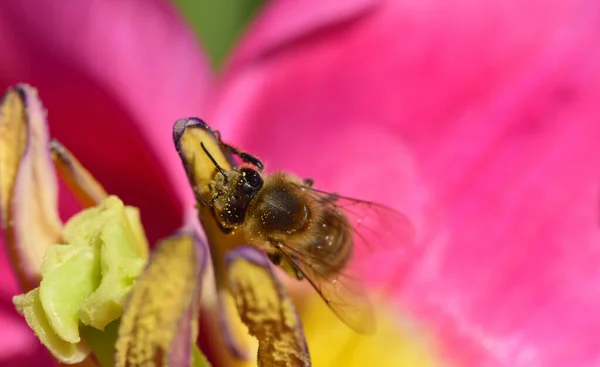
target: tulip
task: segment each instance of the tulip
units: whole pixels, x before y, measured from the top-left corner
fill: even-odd
[[[591,2],[395,2],[359,0],[343,2],[312,3],[272,2],[264,7],[235,51],[217,89],[211,92],[210,102],[197,98],[201,114],[189,107],[192,86],[202,89],[208,83],[190,83],[180,102],[163,104],[178,107],[179,113],[168,120],[197,114],[220,130],[229,142],[263,158],[269,170],[285,169],[315,180],[319,188],[389,204],[411,216],[418,233],[417,252],[381,260],[381,265],[366,275],[374,290],[380,292],[385,330],[376,338],[356,337],[325,310],[315,294],[303,289],[298,307],[314,365],[349,365],[366,361],[375,365],[426,365],[439,358],[458,366],[591,366],[599,363],[597,337],[600,330],[594,287],[598,278],[598,137],[598,8]],[[124,80],[122,76],[100,71],[104,63],[82,56],[71,59],[105,80]],[[140,96],[122,83],[114,83],[108,93],[130,101]],[[170,182],[185,195],[192,196],[181,172],[171,168]],[[24,26],[66,30],[71,23],[30,22]],[[130,108],[149,118],[137,121],[155,121],[139,102]],[[76,42],[71,50],[78,56],[92,51]],[[167,77],[178,80],[192,68],[183,67]],[[164,51],[170,62],[182,62],[177,53]],[[28,31],[48,38],[54,33]],[[19,53],[14,60],[33,59]],[[28,19],[21,12],[11,19]],[[125,171],[114,175],[131,178]],[[167,161],[161,150],[161,166]],[[171,85],[157,80],[154,85]]]
[[[119,196],[126,204],[139,208],[148,239],[151,244],[172,234],[183,222],[183,209],[193,205],[186,178],[176,154],[162,154],[173,151],[171,129],[173,122],[182,115],[197,114],[211,84],[208,65],[191,33],[173,8],[162,1],[124,2],[110,5],[107,1],[94,1],[63,7],[51,1],[21,2],[6,1],[0,4],[0,91],[22,82],[28,82],[36,87],[49,111],[52,135],[66,145],[98,179],[108,191]],[[16,312],[10,298],[22,291],[14,276],[5,251],[0,251],[0,322],[3,326],[0,364],[10,366],[44,365],[50,361],[22,318]],[[63,185],[59,182],[60,198],[59,213],[65,221],[82,208]],[[108,24],[123,31],[107,32],[101,29]],[[170,54],[159,58],[155,50],[168,49]],[[135,10],[143,6],[147,17]]]
[[[1,103],[0,127],[4,133],[0,146],[2,170],[0,177],[2,225],[13,266],[25,293],[13,298],[13,303],[42,343],[59,362],[66,364],[97,363],[101,366],[143,366],[149,364],[160,366],[206,366],[206,359],[196,347],[197,329],[203,273],[207,261],[206,246],[195,235],[193,225],[164,240],[156,247],[146,265],[148,245],[137,208],[125,206],[119,198],[107,195],[104,189],[64,146],[56,141],[49,142],[43,107],[34,88],[22,85],[8,90]],[[222,242],[218,247],[227,258],[225,274],[229,281],[229,288],[243,321],[258,340],[258,364],[265,365],[309,366],[310,361],[300,322],[291,301],[274,275],[264,254],[256,249],[233,242],[230,251],[225,251],[226,242],[236,241],[236,236],[221,235]],[[181,131],[176,141],[187,168],[192,169],[194,181],[201,188],[209,182],[208,158],[196,156],[197,144]],[[57,194],[51,161],[55,163],[57,170],[86,209],[76,214],[63,225],[57,215]],[[215,240],[208,223],[204,222],[210,241]]]
[[[422,253],[401,267],[395,261],[383,262],[371,275],[385,288],[386,300],[401,310],[411,325],[421,331],[448,364],[472,366],[593,366],[600,360],[597,337],[600,331],[595,290],[599,277],[598,228],[599,116],[599,63],[598,6],[586,1],[437,2],[354,1],[320,6],[281,1],[266,5],[233,54],[213,110],[203,118],[225,124],[230,141],[266,159],[270,169],[285,169],[314,178],[320,187],[392,205],[409,213],[417,228]],[[314,353],[309,321],[304,318],[309,348]]]
[[[0,145],[2,170],[1,178],[2,226],[15,270],[25,293],[13,299],[15,306],[42,343],[60,363],[73,364],[83,362],[93,350],[97,362],[104,366],[115,366],[140,365],[149,360],[170,365],[190,365],[197,332],[191,325],[196,323],[198,312],[199,286],[206,260],[202,246],[189,229],[162,241],[143,270],[148,256],[148,245],[137,208],[125,206],[119,198],[107,195],[103,188],[59,142],[49,142],[43,107],[34,88],[23,85],[8,90],[1,103],[0,126],[4,134]],[[56,179],[51,165],[52,160],[86,209],[71,218],[63,225],[58,217]]]

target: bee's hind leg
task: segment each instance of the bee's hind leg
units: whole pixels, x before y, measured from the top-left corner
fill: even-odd
[[[297,280],[302,280],[304,279],[304,275],[296,263],[297,259],[296,258],[292,256],[291,259],[291,265],[295,273]]]
[[[297,280],[304,280],[304,275],[296,264],[296,260],[293,256],[291,257],[286,255],[281,252],[281,250],[277,250],[276,252],[268,252],[267,256],[271,262],[275,265],[281,267],[289,276],[294,275]],[[281,248],[281,245],[274,246],[279,249]],[[289,274],[292,272],[294,274]]]
[[[295,269],[297,281],[298,280],[300,281],[304,279],[304,275],[297,267],[294,267]]]
[[[267,255],[269,259],[274,265],[279,266],[281,263],[281,253],[279,252],[275,252],[273,253],[267,253]]]

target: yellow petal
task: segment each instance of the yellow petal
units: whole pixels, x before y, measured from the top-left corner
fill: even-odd
[[[56,335],[48,320],[40,302],[38,289],[35,289],[26,294],[14,297],[13,301],[17,309],[25,318],[28,324],[34,331],[37,336],[40,340],[59,361],[68,364],[73,364],[83,361],[89,353],[89,349],[84,342],[74,343],[70,343],[65,341]]]
[[[290,299],[270,267],[265,255],[254,247],[241,247],[230,252],[227,257],[228,261],[230,288],[242,320],[247,326],[250,333],[259,340],[258,356],[258,366],[311,366],[310,359],[300,320]]]
[[[362,367],[366,366],[389,367],[427,367],[442,366],[441,360],[437,354],[432,341],[426,334],[415,326],[409,327],[409,322],[401,322],[401,316],[388,305],[381,301],[376,303],[378,307],[377,318],[378,329],[375,335],[365,335],[356,333],[340,321],[318,296],[313,294],[307,296],[299,309],[301,314],[309,346],[314,367],[342,366],[347,367]]]
[[[59,242],[62,223],[59,218],[57,210],[57,186],[48,146],[48,135],[45,111],[34,89],[24,84],[7,90],[0,105],[0,198],[2,221],[10,256],[22,286],[26,290],[30,290],[39,284],[42,259],[47,247]]]
[[[192,359],[192,348],[197,336],[197,319],[199,303],[201,275],[206,261],[205,249],[197,240],[193,234],[182,232],[162,241],[154,251],[146,268],[138,279],[127,303],[121,322],[116,349],[116,366],[189,366]]]

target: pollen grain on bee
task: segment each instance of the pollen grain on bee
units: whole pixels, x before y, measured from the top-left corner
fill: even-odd
[[[312,180],[302,180],[290,173],[283,172],[262,176],[262,163],[252,156],[233,149],[231,153],[259,168],[259,172],[243,165],[225,171],[215,163],[220,174],[208,185],[208,193],[213,194],[213,216],[224,223],[221,229],[228,234],[234,234],[236,229],[246,236],[249,243],[266,251],[286,258],[295,273],[297,280],[307,279],[340,318],[354,329],[363,329],[358,321],[349,313],[351,301],[367,295],[354,294],[354,289],[346,289],[344,270],[352,258],[355,244],[370,246],[367,236],[378,234],[368,227],[373,220],[388,219],[383,208],[365,201],[342,197],[336,194],[312,189]],[[352,312],[371,313],[358,302]]]

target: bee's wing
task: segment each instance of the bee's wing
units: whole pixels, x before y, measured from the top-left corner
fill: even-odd
[[[321,200],[346,215],[354,237],[355,248],[361,254],[368,255],[390,251],[406,250],[413,246],[415,236],[414,227],[406,215],[390,207],[372,202],[346,197],[309,188],[312,196]]]
[[[332,279],[320,273],[317,269],[315,262],[320,260],[306,258],[306,254],[284,245],[281,250],[288,261],[292,262],[311,284],[321,297],[340,320],[359,333],[372,334],[375,330],[375,320],[373,308],[367,296],[362,282],[360,279],[349,276],[344,272],[338,274]]]
[[[373,311],[366,292],[363,280],[367,272],[372,271],[378,264],[372,262],[374,255],[401,251],[408,252],[414,241],[414,229],[409,219],[401,213],[391,208],[370,202],[340,196],[306,187],[303,187],[313,200],[318,200],[334,214],[329,220],[335,222],[328,225],[346,226],[347,232],[353,235],[353,247],[351,256],[344,269],[333,276],[325,271],[329,266],[326,258],[314,252],[302,251],[282,243],[281,250],[288,259],[295,264],[339,318],[358,332],[367,333],[373,332],[375,327]]]

